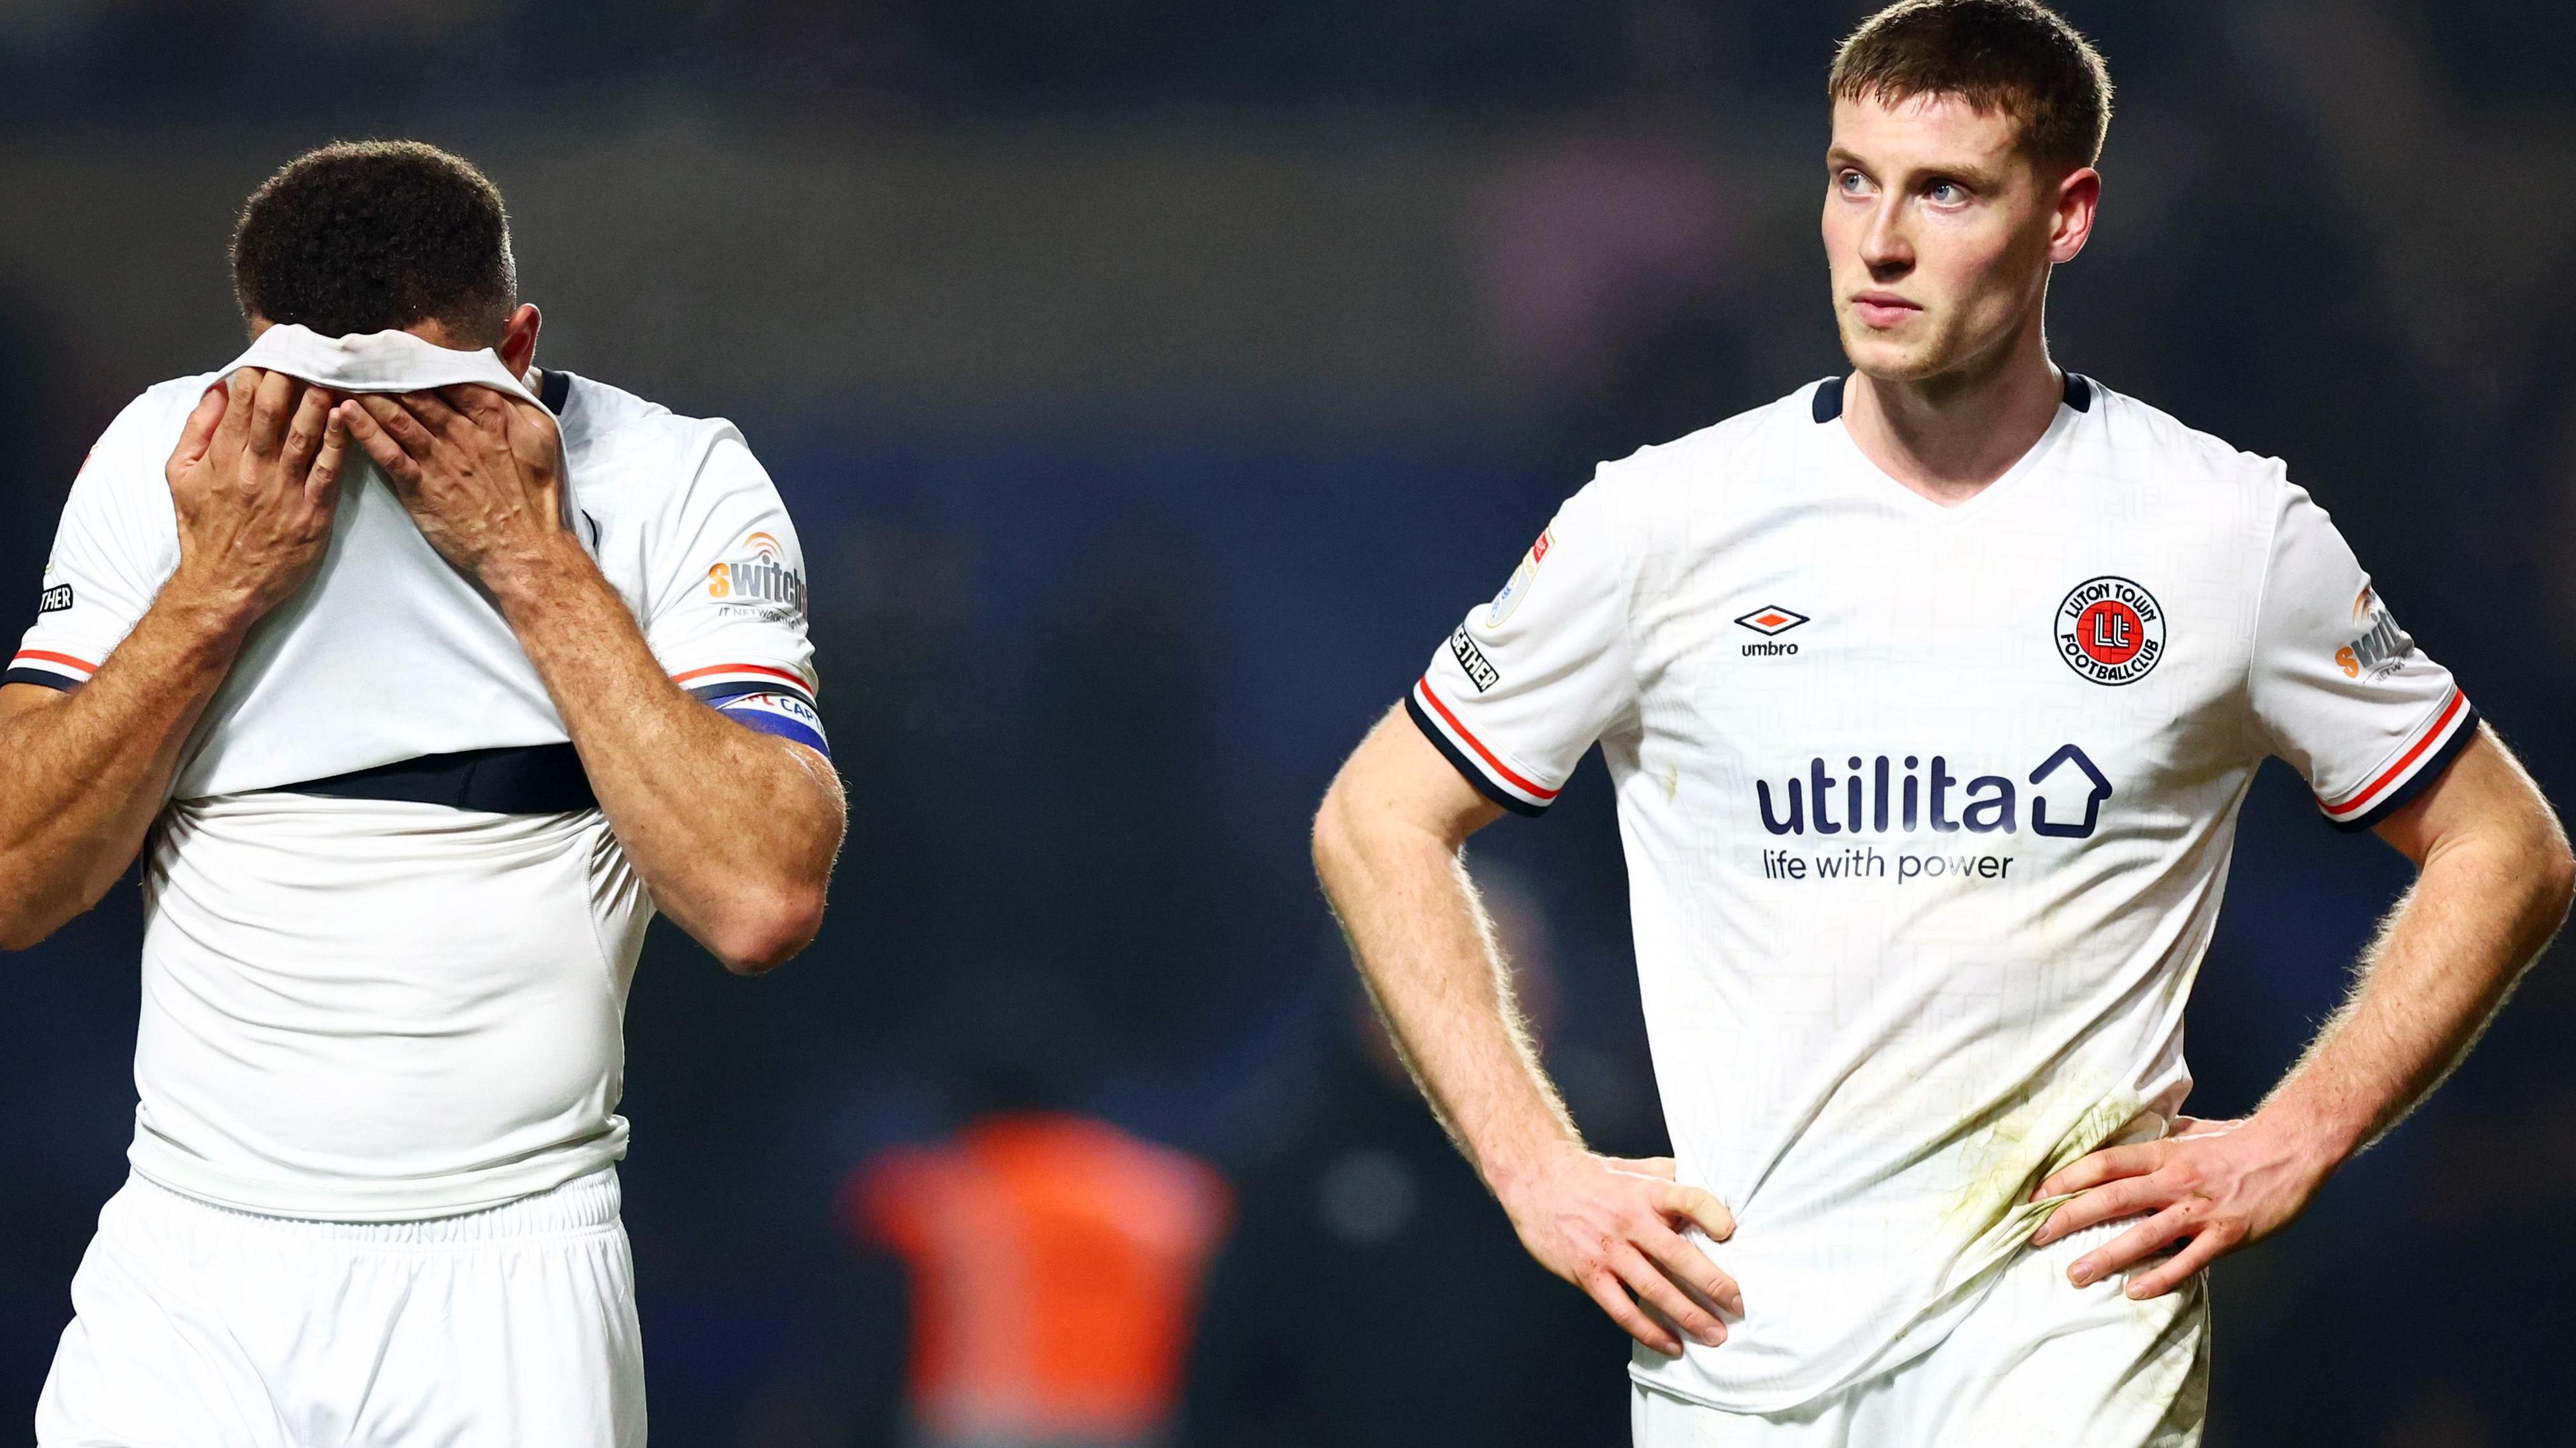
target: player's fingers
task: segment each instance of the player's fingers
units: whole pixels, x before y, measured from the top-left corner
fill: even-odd
[[[2092,1153],[2070,1164],[2042,1182],[2033,1195],[2032,1200],[2085,1190],[2115,1179],[2145,1175],[2155,1171],[2162,1162],[2166,1151],[2160,1141],[2108,1148]]]
[[[2187,1202],[2169,1206],[2069,1265],[2067,1276],[2075,1286],[2083,1287],[2147,1258],[2185,1236],[2190,1236],[2204,1224]]]
[[[353,428],[371,456],[383,467],[385,460],[369,440],[371,432],[390,439],[396,449],[414,459],[425,459],[431,454],[436,440],[412,413],[393,398],[380,394],[366,394],[355,399],[373,429],[356,429],[357,418],[352,419]]]
[[[2180,1286],[2229,1249],[2234,1240],[2213,1231],[2204,1231],[2171,1258],[2142,1273],[2133,1273],[2124,1294],[2132,1300],[2145,1300],[2159,1296]]]
[[[167,464],[166,477],[175,485],[208,451],[218,427],[225,415],[229,397],[228,387],[218,384],[207,389],[184,423],[181,436]]]
[[[326,510],[333,507],[351,436],[346,405],[336,405],[328,413],[321,442],[306,476],[306,495],[309,505]]]
[[[1713,1241],[1724,1241],[1731,1237],[1736,1225],[1731,1212],[1715,1194],[1702,1188],[1676,1185],[1662,1188],[1657,1192],[1655,1206],[1667,1218],[1683,1218],[1694,1224]]]
[[[401,394],[397,401],[431,433],[457,441],[476,429],[475,425],[433,390]]]
[[[2159,1209],[2172,1201],[2172,1193],[2150,1177],[2131,1177],[2084,1191],[2058,1207],[2031,1236],[2029,1246],[2042,1247],[2100,1223]]]
[[[1629,1174],[1652,1177],[1667,1182],[1675,1180],[1677,1173],[1676,1161],[1672,1157],[1628,1158],[1609,1157],[1604,1159],[1614,1170]]]
[[[307,387],[301,392],[288,422],[280,455],[281,475],[300,484],[304,481],[322,443],[333,403],[331,395],[319,387]]]
[[[341,405],[336,415],[345,420],[350,436],[396,487],[408,495],[416,488],[419,478],[419,463],[384,427],[376,410],[366,398],[357,398]]]
[[[256,369],[244,368],[236,371],[225,381],[226,407],[210,445],[212,450],[225,453],[238,452],[250,428],[255,396],[264,374]]]
[[[491,388],[478,385],[458,385],[437,389],[436,396],[455,412],[483,430],[497,432],[506,427],[510,413],[503,394]]]
[[[505,413],[508,434],[513,454],[523,467],[543,473],[552,471],[560,456],[560,430],[557,420],[545,409],[511,399]]]
[[[302,386],[298,380],[282,372],[268,372],[262,378],[253,395],[251,420],[244,439],[245,448],[252,456],[267,459],[278,456]]]
[[[1636,1244],[1656,1267],[1701,1306],[1713,1312],[1720,1309],[1741,1317],[1744,1303],[1738,1284],[1693,1243],[1678,1233],[1666,1232],[1644,1236]]]
[[[1624,1245],[1613,1252],[1611,1266],[1630,1291],[1641,1303],[1651,1306],[1664,1321],[1696,1341],[1712,1346],[1724,1341],[1725,1325],[1712,1307],[1698,1302],[1634,1245]]]
[[[1616,1275],[1605,1268],[1596,1268],[1584,1277],[1579,1285],[1613,1321],[1639,1343],[1668,1357],[1679,1357],[1684,1345],[1676,1333],[1653,1322],[1627,1294]]]

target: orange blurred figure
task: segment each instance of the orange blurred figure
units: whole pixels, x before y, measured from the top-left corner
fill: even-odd
[[[1031,1113],[988,1117],[942,1145],[890,1147],[850,1174],[842,1205],[852,1229],[905,1259],[913,1282],[913,1345],[909,1392],[917,1433],[928,1448],[1146,1444],[1161,1439],[1174,1414],[1190,1322],[1206,1264],[1231,1219],[1231,1195],[1218,1173],[1186,1154],[1138,1139],[1106,1123],[1070,1115]]]

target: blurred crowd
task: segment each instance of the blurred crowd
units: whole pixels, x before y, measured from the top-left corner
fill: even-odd
[[[823,939],[783,973],[745,983],[657,929],[630,1011],[628,1187],[658,1439],[678,1445],[1624,1443],[1624,1338],[1536,1266],[1417,1101],[1360,1001],[1305,861],[1305,821],[1331,767],[1598,460],[1679,435],[1838,369],[1814,227],[1830,47],[1870,6],[1845,0],[949,3],[20,0],[0,19],[0,586],[31,602],[56,511],[90,438],[144,384],[221,364],[238,345],[221,255],[231,205],[296,149],[339,135],[420,134],[482,162],[513,202],[525,293],[549,311],[539,359],[744,424],[804,533],[827,716],[854,818]],[[2101,233],[2051,299],[2058,359],[2249,449],[2281,455],[2342,525],[2397,612],[2563,801],[2576,789],[2576,362],[2560,342],[2576,196],[2576,11],[2487,0],[2066,0],[2120,84]],[[2576,1087],[2560,1068],[2576,986],[2549,960],[2454,1082],[2284,1237],[2221,1265],[2212,1442],[2465,1448],[2563,1439],[2565,1411],[2532,1390],[2576,1352]],[[0,1422],[24,1421],[129,1130],[137,904],[132,890],[0,975]],[[2337,997],[2350,958],[2407,875],[2390,851],[2330,832],[2279,770],[2258,783],[2190,1027],[2202,1116],[2248,1109]],[[1627,951],[1624,882],[1606,780],[1589,764],[1548,820],[1478,837],[1554,1069],[1596,1145],[1646,1155],[1662,1142]]]

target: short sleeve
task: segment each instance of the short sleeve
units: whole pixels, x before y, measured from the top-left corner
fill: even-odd
[[[1627,639],[1627,564],[1602,485],[1597,481],[1565,503],[1493,600],[1471,611],[1439,649],[1407,699],[1407,711],[1429,740],[1486,796],[1509,811],[1532,816],[1545,812],[1590,745],[1634,705],[1634,683]]]
[[[5,681],[69,690],[87,681],[142,618],[177,563],[176,527],[163,470],[170,440],[157,438],[155,425],[169,409],[149,393],[120,415],[89,454],[69,493],[41,585],[35,616],[5,672]]]
[[[658,522],[648,567],[652,580],[645,632],[648,644],[674,681],[741,724],[829,752],[816,706],[817,686],[807,628],[807,574],[799,540],[776,488],[739,434],[728,425],[713,424],[717,431],[691,478]]]
[[[2424,654],[2403,630],[2327,514],[2302,490],[2285,482],[2257,622],[2250,681],[2252,707],[2268,747],[2304,775],[2330,823],[2356,831],[2379,824],[2438,776],[2475,735],[2476,715],[2447,669]]]

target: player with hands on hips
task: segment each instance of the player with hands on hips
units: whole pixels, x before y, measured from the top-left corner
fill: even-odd
[[[2457,1063],[2567,913],[2576,867],[2554,813],[2448,671],[2408,635],[2325,511],[2277,460],[2251,456],[2053,362],[2044,329],[2049,277],[2082,252],[2096,224],[2111,88],[2100,56],[2037,0],[1903,0],[1863,23],[1834,61],[1820,228],[1848,371],[1686,437],[1607,464],[1561,506],[1492,600],[1471,608],[1344,765],[1315,816],[1314,863],[1361,971],[1424,1095],[1542,1265],[1587,1293],[1633,1337],[1631,1423],[1643,1448],[2191,1448],[2206,1414],[2209,1263],[2291,1222],[2341,1163],[2392,1126]],[[2417,881],[2362,961],[2353,995],[2259,1108],[2239,1122],[2188,1117],[2183,1011],[2215,924],[2245,790],[2268,756],[2297,769],[2332,827],[2373,832],[2417,866]],[[1643,1008],[1673,1160],[1623,1163],[1587,1150],[1522,1024],[1462,852],[1503,814],[1544,815],[1597,744],[1617,802]]]

